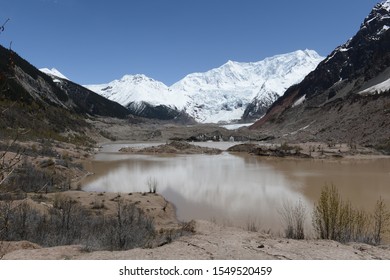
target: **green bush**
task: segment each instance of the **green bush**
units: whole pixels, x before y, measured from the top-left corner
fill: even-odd
[[[365,211],[356,209],[349,201],[343,201],[336,187],[332,185],[332,187],[324,186],[321,192],[320,197],[314,207],[313,214],[313,223],[314,229],[319,238],[333,240],[341,242],[361,242],[377,245],[381,243],[384,234],[388,231],[390,224],[390,213],[387,209],[382,198],[377,201],[373,215]]]

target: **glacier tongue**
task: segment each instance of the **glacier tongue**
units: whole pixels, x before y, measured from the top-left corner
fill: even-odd
[[[270,57],[258,62],[245,63],[230,61],[218,68],[213,69],[204,73],[196,73],[190,74],[170,87],[143,75],[126,75],[121,79],[105,84],[84,86],[91,90],[123,105],[127,106],[132,103],[146,102],[154,106],[165,105],[178,110],[183,110],[200,122],[206,123],[229,122],[233,120],[241,119],[248,105],[252,102],[263,102],[267,104],[283,94],[288,87],[299,82],[310,72],[315,69],[318,64],[323,58],[312,50],[299,51]]]

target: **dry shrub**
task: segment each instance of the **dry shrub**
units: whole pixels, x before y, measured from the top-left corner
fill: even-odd
[[[65,195],[59,194],[54,198],[53,207],[46,212],[38,211],[23,201],[0,201],[0,240],[11,241],[27,240],[42,246],[55,246],[75,244],[80,244],[85,246],[89,250],[124,250],[133,248],[146,246],[155,235],[153,221],[141,210],[133,204],[124,202],[120,199],[117,200],[117,206],[116,215],[104,215],[103,213],[97,214],[81,206],[81,204]]]
[[[304,226],[307,214],[307,210],[301,199],[295,205],[293,205],[289,202],[284,202],[282,207],[279,211],[279,215],[280,214],[285,227],[285,234],[286,238],[297,239],[304,239],[305,235]]]
[[[384,235],[389,232],[390,222],[390,213],[385,204],[382,198],[383,197],[380,197],[376,204],[373,216],[374,224],[374,231],[373,235],[374,235],[373,239],[375,244],[380,244],[382,241],[383,235]]]

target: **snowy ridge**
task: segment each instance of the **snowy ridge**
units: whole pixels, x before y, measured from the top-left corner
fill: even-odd
[[[376,32],[372,32],[372,33],[376,33],[376,35],[380,35],[389,29],[383,24],[390,19],[390,1],[388,0],[377,4],[373,9],[369,15],[367,16],[362,24],[360,29],[372,28],[377,29]],[[379,37],[375,36],[370,39],[377,40],[378,38]]]
[[[365,20],[360,29],[369,28],[374,28],[374,36],[370,37],[371,40],[378,40],[386,33],[387,33],[390,28],[390,0],[386,0],[376,5],[369,15]],[[380,94],[389,90],[390,88],[390,78],[387,73],[387,77],[383,77],[379,79],[377,84],[370,87],[359,92],[359,94]],[[385,81],[379,81],[384,80]]]
[[[183,108],[187,101],[185,97],[173,92],[164,83],[160,82],[141,74],[135,75],[125,75],[119,80],[115,80],[106,84],[90,85],[84,86],[101,95],[126,107],[133,103],[139,103],[146,102],[155,106],[160,105],[164,105]]]
[[[390,0],[386,0],[388,1],[384,1],[380,4],[378,5],[380,5],[389,12],[390,12]]]
[[[390,28],[390,0],[387,0],[380,3],[376,4],[370,13],[364,20],[360,27],[360,32],[364,32],[369,40],[374,41],[378,41]],[[345,52],[348,54],[349,51],[353,51],[350,45],[354,43],[354,38],[350,38],[346,43],[338,47],[326,58],[325,63],[331,61],[337,54],[341,52]]]
[[[181,92],[185,95],[190,97],[192,104],[186,108],[186,112],[201,122],[215,122],[236,120],[241,118],[248,104],[256,100],[257,102],[266,100],[266,103],[272,103],[276,98],[284,93],[288,87],[301,81],[307,74],[313,70],[323,58],[314,51],[310,50],[300,51],[270,57],[258,62],[248,63],[244,63],[229,61],[220,67],[204,73],[198,73],[190,74],[180,81],[176,83],[171,87],[173,91]]]
[[[68,78],[55,68],[50,69],[46,68],[40,68],[42,69],[38,69],[42,72],[48,75],[57,77],[62,79],[69,80]]]
[[[207,123],[228,122],[241,118],[247,106],[254,100],[259,103],[266,99],[267,104],[276,100],[276,98],[284,93],[288,87],[299,82],[310,72],[315,69],[318,64],[323,58],[314,51],[310,50],[301,50],[290,53],[274,56],[258,62],[245,63],[230,61],[218,68],[213,69],[204,73],[196,73],[190,74],[170,87],[143,75],[125,75],[122,79],[113,81],[107,84],[93,85],[86,85],[87,88],[126,107],[130,104],[146,102],[155,106],[163,105],[180,110],[183,110],[200,122]]]

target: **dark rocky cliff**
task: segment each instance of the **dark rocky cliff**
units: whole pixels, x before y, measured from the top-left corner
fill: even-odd
[[[302,141],[326,141],[339,142],[352,141],[369,145],[387,142],[390,138],[390,97],[387,87],[382,86],[379,91],[372,87],[390,79],[390,4],[386,1],[376,5],[369,15],[361,25],[356,35],[343,45],[338,47],[313,71],[299,84],[292,87],[270,107],[265,116],[253,125],[250,129],[260,129],[279,137]]]

